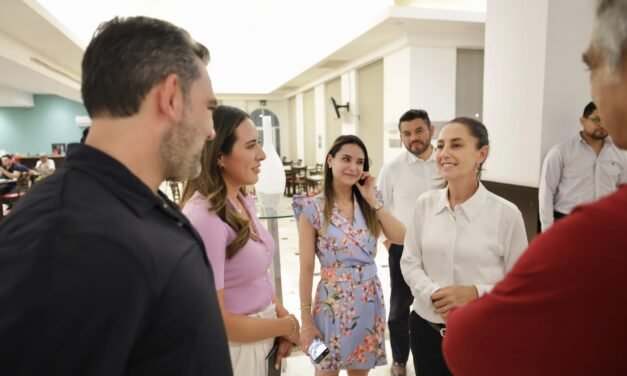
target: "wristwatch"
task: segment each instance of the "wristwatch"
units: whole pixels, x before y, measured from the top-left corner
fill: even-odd
[[[373,207],[374,210],[377,211],[381,209],[382,207],[383,209],[383,203],[379,200],[378,199]]]

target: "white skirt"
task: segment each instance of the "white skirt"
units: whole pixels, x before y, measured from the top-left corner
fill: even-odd
[[[230,354],[234,376],[267,376],[267,361],[266,357],[271,350],[274,342],[274,338],[270,338],[259,341],[246,343],[229,342],[229,346]],[[276,318],[276,308],[273,302],[263,311],[248,316],[251,317],[256,317],[265,319]]]

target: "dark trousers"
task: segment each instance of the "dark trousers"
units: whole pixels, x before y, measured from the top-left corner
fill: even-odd
[[[391,244],[389,251],[389,265],[391,289],[390,304],[390,310],[388,322],[393,361],[397,363],[407,363],[410,348],[409,327],[409,318],[410,308],[413,301],[413,296],[401,273],[400,262],[403,250],[403,245]]]
[[[0,186],[0,195],[2,195],[15,192],[17,191],[17,187],[15,183],[10,183]]]
[[[554,211],[553,213],[555,222],[556,221],[562,219],[568,215],[560,212]]]
[[[414,364],[415,374],[421,376],[448,376],[452,375],[445,363],[442,350],[442,338],[439,332],[429,324],[429,323],[412,311],[410,317],[411,344],[411,348]]]
[[[554,222],[556,222],[564,218],[568,215],[560,212],[555,211],[553,212]],[[537,228],[537,232],[538,234],[542,232],[541,222],[539,216],[538,217]]]

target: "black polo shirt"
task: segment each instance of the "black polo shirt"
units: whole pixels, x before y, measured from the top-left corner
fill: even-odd
[[[8,168],[5,170],[12,173],[16,171],[23,172],[27,172],[30,170],[28,167],[18,163],[12,163],[12,165]],[[1,192],[5,193],[13,191],[16,187],[16,181],[11,181],[13,182],[9,182],[5,183],[3,188]],[[0,173],[0,178],[7,178],[2,174]]]
[[[30,170],[27,166],[17,163],[12,163],[12,165],[7,169],[5,169],[9,172],[13,172],[18,171],[23,172],[27,172]]]
[[[107,155],[87,145],[74,144],[69,147],[66,161],[61,168],[33,188],[0,223],[0,375],[232,375],[226,335],[217,300],[212,272],[201,239],[184,216],[163,194],[156,195],[124,166]]]

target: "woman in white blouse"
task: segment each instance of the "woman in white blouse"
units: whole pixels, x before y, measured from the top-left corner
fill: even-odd
[[[442,338],[445,334],[445,322],[449,312],[490,291],[513,266],[527,245],[527,238],[521,213],[514,204],[486,190],[479,180],[482,167],[489,153],[489,143],[487,129],[481,122],[471,118],[455,118],[443,128],[438,139],[435,157],[440,174],[447,184],[445,188],[424,193],[417,201],[411,221],[407,229],[401,263],[402,273],[414,296],[413,311],[410,317],[411,347],[416,375],[450,375],[443,358],[441,347]]]

